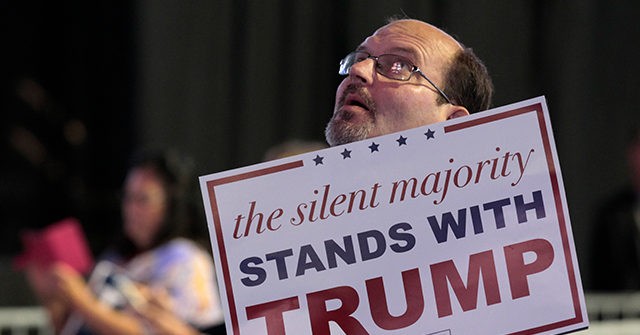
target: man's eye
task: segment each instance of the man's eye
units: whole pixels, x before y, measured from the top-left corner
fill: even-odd
[[[389,70],[390,72],[395,73],[401,73],[406,66],[407,65],[400,61],[395,61],[391,66]]]
[[[408,61],[401,57],[392,55],[387,55],[381,61],[386,69],[391,73],[399,73],[407,71],[411,71],[412,65]]]

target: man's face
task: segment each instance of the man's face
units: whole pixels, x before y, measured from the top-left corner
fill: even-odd
[[[367,59],[354,64],[337,89],[333,116],[326,128],[327,142],[333,146],[382,135],[445,120],[450,117],[457,106],[438,103],[439,94],[427,81],[415,72],[408,81],[400,81],[387,78],[375,72],[375,60]],[[437,85],[442,89],[443,76],[451,59],[460,48],[458,43],[440,30],[422,22],[410,20],[402,20],[390,24],[378,30],[357,48],[375,57],[384,54],[397,54],[409,60]]]

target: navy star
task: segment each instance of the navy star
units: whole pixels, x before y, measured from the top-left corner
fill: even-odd
[[[372,142],[372,143],[369,147],[371,151],[371,153],[376,152],[380,151],[379,150],[379,144],[377,144],[374,142]]]
[[[341,154],[343,157],[343,159],[350,158],[351,158],[351,153],[352,151],[345,148],[343,152]]]
[[[316,157],[312,160],[314,161],[316,166],[322,164],[323,164],[323,159],[325,158],[318,155],[316,155]]]
[[[425,133],[423,134],[428,138],[426,139],[434,138],[435,131],[430,130],[432,129],[427,129],[429,130]]]
[[[396,140],[399,144],[399,146],[405,145],[407,144],[406,142],[407,138],[402,136],[402,135]]]

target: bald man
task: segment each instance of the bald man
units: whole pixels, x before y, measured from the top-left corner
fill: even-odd
[[[374,137],[467,115],[476,111],[486,110],[490,107],[493,90],[492,82],[485,67],[472,51],[441,30],[427,23],[418,20],[404,19],[392,21],[376,31],[341,61],[339,73],[346,76],[338,87],[333,115],[326,128],[325,134],[328,143],[333,146]]]

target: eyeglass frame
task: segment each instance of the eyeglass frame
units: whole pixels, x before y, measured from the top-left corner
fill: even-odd
[[[409,81],[414,73],[417,73],[430,83],[435,89],[449,104],[454,105],[447,95],[432,81],[422,72],[420,68],[404,57],[396,54],[383,54],[375,56],[363,51],[353,51],[346,56],[340,61],[339,74],[344,76],[348,75],[352,66],[367,59],[373,59],[375,63],[374,67],[377,73],[389,79],[401,81]],[[393,56],[399,58],[412,68],[411,69],[409,76],[405,79],[396,78],[390,77],[386,74],[379,71],[380,68],[378,59],[384,56]],[[355,54],[362,54],[367,55],[367,57],[356,62]],[[351,57],[354,61],[350,66],[346,67],[347,60]]]

